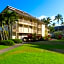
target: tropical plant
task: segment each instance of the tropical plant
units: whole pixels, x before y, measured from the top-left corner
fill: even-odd
[[[4,30],[5,18],[3,13],[0,13],[0,25],[2,28],[2,38],[1,36],[2,40],[6,39],[4,37]]]
[[[53,26],[49,26],[50,32],[51,33],[53,33],[55,30]]]
[[[17,19],[17,15],[16,12],[7,10],[4,12],[6,18],[5,22],[6,20],[6,25],[8,25],[8,39],[11,39],[12,37],[12,26],[15,22],[16,20],[17,22],[18,17]]]
[[[40,20],[46,24],[46,25],[50,24],[51,20],[50,17],[46,17],[48,18],[44,18]]]
[[[61,14],[57,14],[57,17],[56,15],[54,20],[58,20],[57,21],[59,25],[59,21],[63,21],[63,18]],[[59,31],[59,26],[58,29]]]
[[[52,26],[55,27],[55,23],[53,23]]]
[[[64,22],[61,22],[61,25],[64,25]]]
[[[56,39],[61,39],[63,34],[63,32],[61,31],[56,31],[58,32],[54,32],[54,35]]]

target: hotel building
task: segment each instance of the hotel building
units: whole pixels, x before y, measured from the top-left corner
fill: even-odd
[[[12,38],[14,39],[17,38],[22,39],[23,37],[27,37],[28,34],[31,34],[36,33],[38,35],[42,35],[44,38],[46,29],[45,24],[35,17],[34,17],[27,13],[18,9],[14,8],[10,6],[7,6],[3,11],[3,12],[8,9],[10,12],[15,11],[18,15],[19,18],[17,22],[14,24],[12,30],[13,28],[13,34]]]

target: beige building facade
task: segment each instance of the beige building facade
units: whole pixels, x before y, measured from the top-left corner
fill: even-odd
[[[27,37],[28,34],[32,34],[36,33],[38,35],[42,35],[44,38],[45,34],[45,24],[38,19],[32,16],[27,13],[26,13],[23,11],[21,11],[17,9],[10,6],[7,6],[4,10],[4,12],[7,8],[9,11],[15,11],[18,15],[19,18],[17,22],[14,24],[12,30],[13,28],[13,35],[12,37],[13,39],[17,38],[22,39],[23,37]]]

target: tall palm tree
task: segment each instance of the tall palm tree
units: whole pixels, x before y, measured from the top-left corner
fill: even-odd
[[[59,21],[62,21],[63,23],[63,18],[61,14],[57,14],[57,17],[56,15],[54,20],[58,20],[57,21],[59,25]],[[58,29],[59,31],[59,26]]]
[[[51,20],[50,17],[46,17],[48,18],[44,18],[40,20],[46,24],[44,25],[46,25],[50,24]]]
[[[49,25],[51,21],[50,17],[45,18],[41,19],[42,22],[44,22],[46,27],[48,27],[48,25]],[[48,30],[47,29],[49,28],[45,28],[45,36],[49,35],[48,34]]]
[[[53,23],[52,25],[54,28],[55,24],[55,23]]]
[[[0,25],[2,28],[2,38],[1,36],[2,40],[6,39],[4,37],[4,30],[5,18],[3,13],[0,13]]]
[[[12,12],[8,10],[7,9],[4,13],[6,18],[6,23],[8,26],[8,39],[11,39],[12,37],[12,27],[13,23],[17,20],[17,16],[16,12],[12,11]]]
[[[61,25],[64,25],[64,22],[62,22]]]
[[[10,27],[11,25],[10,29],[11,27],[10,36],[11,34],[10,38],[12,39],[12,28],[13,30],[12,25],[13,27],[14,23],[15,25],[18,20],[18,17],[16,13],[16,12],[13,11],[11,14],[12,14],[10,21]]]

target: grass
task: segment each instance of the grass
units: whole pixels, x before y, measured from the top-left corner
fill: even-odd
[[[36,43],[38,42],[35,43],[31,44],[33,43],[29,44],[24,44],[24,45],[9,51],[0,55],[0,64],[64,64],[64,54],[53,51],[50,51],[50,49],[58,48],[59,49],[64,49],[64,46],[63,48],[64,45],[59,45],[58,43],[58,45],[54,44],[53,45],[51,44],[42,44],[42,42]]]
[[[10,46],[0,45],[0,50],[3,49],[8,48]]]

